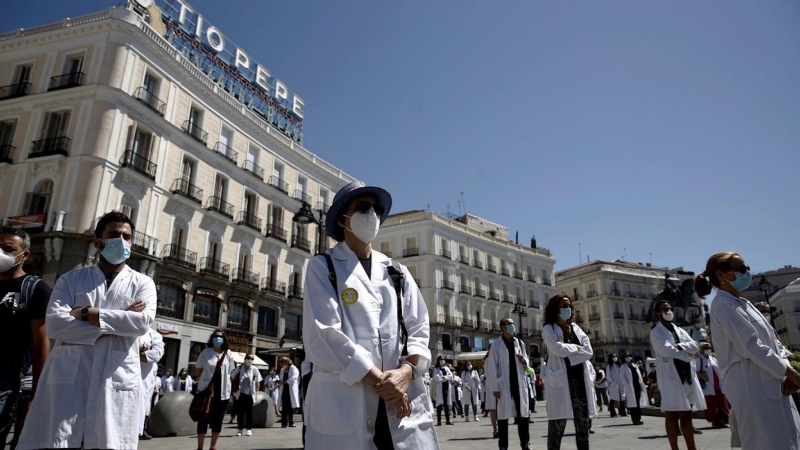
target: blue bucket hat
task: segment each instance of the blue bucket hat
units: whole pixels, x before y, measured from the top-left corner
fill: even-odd
[[[334,197],[325,219],[325,226],[327,234],[335,240],[340,242],[344,240],[344,230],[338,223],[340,216],[345,213],[350,203],[354,198],[365,195],[370,195],[376,198],[378,203],[383,207],[384,212],[379,218],[381,224],[384,222],[390,211],[392,203],[392,197],[385,189],[375,186],[367,186],[362,182],[358,181],[354,181],[341,188]]]

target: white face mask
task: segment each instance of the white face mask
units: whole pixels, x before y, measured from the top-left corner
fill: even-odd
[[[21,263],[23,261],[16,262],[16,257],[20,255],[15,255],[6,252],[0,249],[0,272],[5,272],[10,270]]]
[[[668,311],[664,313],[663,312],[662,316],[664,320],[668,322],[672,322],[674,317],[674,315],[673,311]]]
[[[703,349],[703,354],[706,356],[710,356],[711,354],[711,350],[709,349],[705,349],[704,351]]]
[[[356,212],[351,216],[344,216],[350,218],[351,231],[362,243],[371,243],[377,235],[379,230],[380,221],[375,211],[371,208],[367,213]]]

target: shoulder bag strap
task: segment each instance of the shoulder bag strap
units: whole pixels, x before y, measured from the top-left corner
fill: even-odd
[[[215,371],[209,384],[209,387],[213,389],[214,385],[214,377],[215,379],[217,373],[221,371],[221,366],[223,362],[227,356],[229,350],[225,350],[220,356],[220,357],[216,365]]]
[[[403,298],[404,275],[402,271],[395,266],[394,260],[391,266],[386,267],[393,282],[397,298],[397,311],[398,323],[400,328],[403,345],[401,356],[407,356],[408,352],[407,348],[408,334],[404,319],[402,310]]]

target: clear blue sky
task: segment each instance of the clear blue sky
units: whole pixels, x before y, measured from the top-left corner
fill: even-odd
[[[525,243],[535,233],[539,245],[553,250],[559,269],[578,264],[578,242],[582,243],[583,259],[615,259],[626,253],[629,261],[655,264],[701,271],[709,254],[725,249],[737,249],[757,272],[800,262],[800,175],[800,4],[791,0],[616,1],[568,2],[450,0],[446,1],[229,1],[191,0],[196,10],[305,99],[305,147],[365,182],[386,186],[394,195],[394,212],[412,209],[459,212],[458,201],[463,190],[467,211],[505,225]],[[0,30],[34,26],[116,5],[118,0],[31,0],[20,2],[5,1]]]

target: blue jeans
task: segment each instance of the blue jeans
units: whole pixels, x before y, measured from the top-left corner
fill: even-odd
[[[6,440],[13,424],[15,420],[17,408],[17,403],[19,392],[18,390],[0,390],[0,446],[5,447]]]

